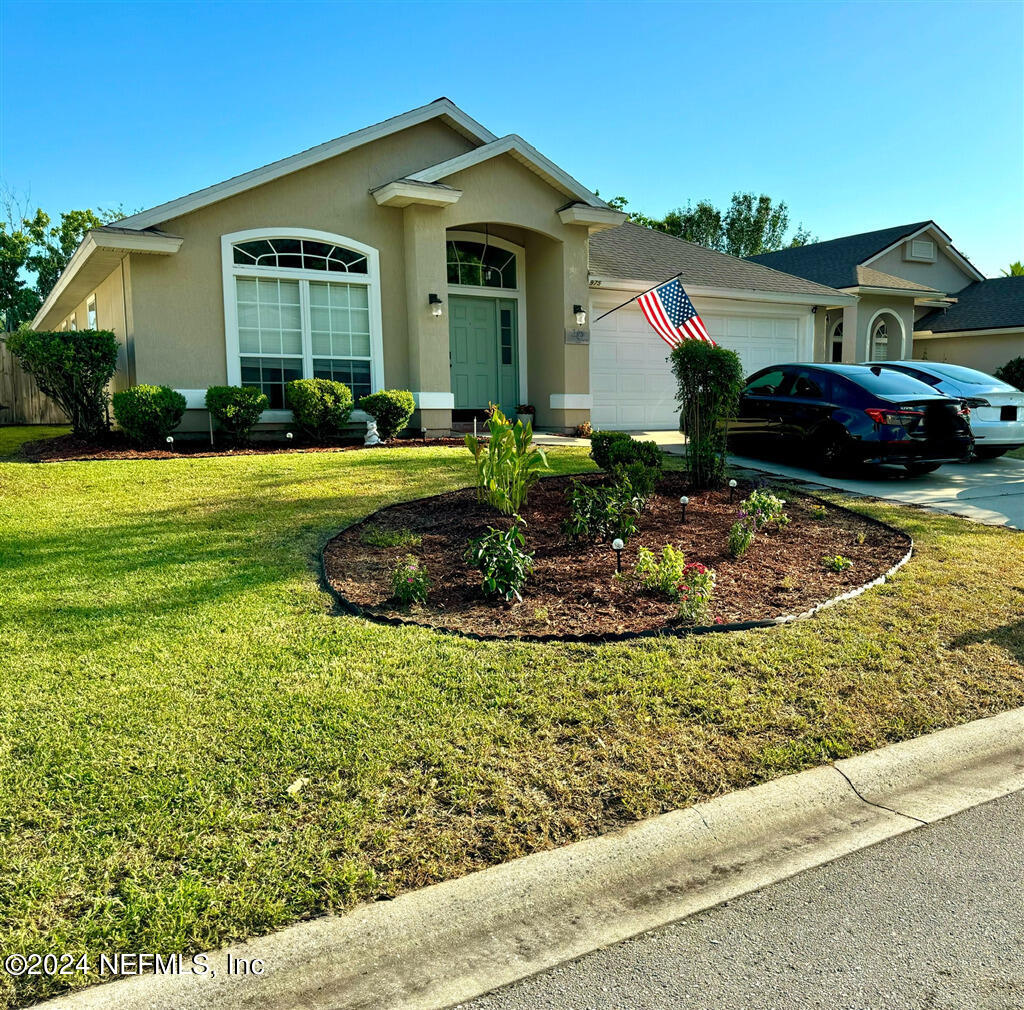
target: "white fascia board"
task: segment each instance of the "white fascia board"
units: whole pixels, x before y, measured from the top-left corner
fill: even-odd
[[[133,228],[145,228],[191,212],[205,206],[362,146],[408,128],[436,118],[445,118],[466,138],[485,145],[494,141],[497,137],[446,99],[410,111],[272,163],[157,206],[119,221],[118,225]]]
[[[865,285],[858,285],[841,289],[842,291],[851,293],[902,297],[912,297],[916,301],[926,299],[933,300],[938,292],[931,290],[912,288],[895,288]]]
[[[87,261],[97,250],[109,250],[129,253],[134,252],[161,255],[172,255],[179,250],[183,242],[181,237],[166,235],[128,235],[117,232],[107,233],[95,230],[87,233],[33,319],[32,326],[38,327]]]
[[[617,227],[626,221],[628,217],[625,213],[608,208],[579,204],[574,204],[558,212],[559,217],[563,224],[586,226],[591,233]]]
[[[855,304],[859,299],[854,295],[846,295],[837,291],[824,294],[777,292],[752,289],[735,289],[698,286],[684,283],[685,290],[690,296],[784,303],[806,306],[836,307]],[[591,275],[591,296],[602,291],[619,291],[627,293],[642,293],[655,285],[649,280],[629,280]]]
[[[1024,332],[1024,322],[1019,326],[936,332],[928,330],[915,330],[913,334],[914,339],[939,339],[955,337],[990,336],[1015,335]]]
[[[381,206],[397,207],[401,208],[413,204],[440,207],[449,206],[457,202],[463,194],[462,190],[447,186],[427,183],[397,180],[371,191],[376,203]]]
[[[510,154],[563,193],[576,198],[593,207],[608,208],[608,204],[586,188],[517,135],[510,134],[462,155],[437,164],[410,175],[409,179],[422,182],[435,182],[503,154]]]
[[[941,239],[945,251],[953,256],[971,276],[980,281],[986,279],[982,273],[953,246],[951,237],[933,221],[932,221],[915,231],[895,241],[884,249],[858,264],[860,266],[866,266],[907,242],[927,231],[932,231]]]

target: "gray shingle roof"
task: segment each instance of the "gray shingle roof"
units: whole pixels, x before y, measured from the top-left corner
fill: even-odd
[[[870,267],[857,266],[856,271],[857,282],[860,286],[911,290],[939,294],[938,290],[927,285],[883,272]]]
[[[834,239],[750,257],[749,260],[838,288],[858,285],[856,267],[865,260],[932,222],[924,221]],[[908,281],[905,286],[916,287]]]
[[[946,309],[938,309],[921,318],[914,325],[915,331],[931,331],[937,333],[953,331],[1016,327],[1024,328],[1024,277],[1014,276],[989,279],[972,284],[956,294],[957,302]]]
[[[660,232],[628,222],[614,228],[594,234],[590,239],[590,272],[596,275],[655,283],[669,279],[675,272],[681,272],[684,286],[693,286],[822,296],[824,301],[841,293],[824,285],[700,246]]]

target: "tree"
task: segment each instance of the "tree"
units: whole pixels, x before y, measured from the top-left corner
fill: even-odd
[[[767,194],[733,193],[728,209],[720,210],[708,199],[671,210],[662,219],[652,218],[642,213],[627,211],[628,200],[620,195],[608,202],[615,208],[626,212],[634,223],[667,233],[702,246],[741,257],[750,256],[814,242],[815,238],[801,225],[797,227],[787,243],[786,234],[789,224],[789,211],[784,201],[774,202]]]
[[[1024,263],[1019,260],[1010,264],[1008,270],[1003,270],[1002,275],[1007,277],[1012,276],[1024,276]]]

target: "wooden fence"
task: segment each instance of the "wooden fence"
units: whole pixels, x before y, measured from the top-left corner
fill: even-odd
[[[0,334],[0,425],[19,424],[36,424],[63,425],[69,423],[65,414],[51,399],[40,392],[32,376],[25,372],[8,349],[3,334]]]

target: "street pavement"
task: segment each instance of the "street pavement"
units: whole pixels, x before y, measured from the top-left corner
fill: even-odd
[[[886,841],[666,927],[601,950],[463,1005],[463,1010],[805,1010],[1020,1010],[1024,1005],[1024,792],[1018,792]]]

